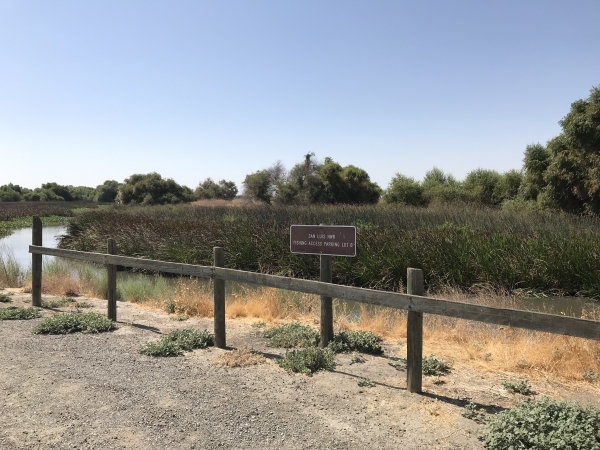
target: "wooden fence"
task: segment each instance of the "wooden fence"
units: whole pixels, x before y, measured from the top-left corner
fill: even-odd
[[[143,259],[116,255],[116,246],[112,239],[108,240],[106,254],[42,247],[42,223],[37,216],[33,220],[32,243],[28,250],[32,255],[32,306],[41,306],[42,267],[42,255],[46,255],[102,264],[108,268],[108,318],[117,321],[116,285],[117,281],[116,267],[120,266],[201,278],[210,278],[214,280],[214,321],[215,345],[220,348],[226,348],[225,307],[225,281],[233,281],[312,294],[320,295],[322,304],[321,322],[321,345],[326,346],[331,338],[330,330],[333,330],[333,315],[329,313],[331,298],[337,298],[408,311],[407,334],[407,388],[409,392],[422,392],[422,345],[423,313],[432,314],[576,337],[600,340],[600,322],[592,320],[542,313],[477,305],[423,296],[423,274],[421,270],[409,268],[407,272],[407,294],[332,284],[328,282],[299,279],[224,268],[224,248],[214,247],[214,266],[203,266]],[[326,269],[321,279],[331,276]]]

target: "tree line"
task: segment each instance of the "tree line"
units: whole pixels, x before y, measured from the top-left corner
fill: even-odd
[[[314,153],[309,153],[289,170],[278,160],[271,167],[248,174],[243,182],[243,196],[262,202],[281,204],[352,204],[397,203],[415,206],[426,206],[433,203],[465,203],[512,209],[556,209],[578,214],[600,214],[600,86],[591,88],[589,97],[572,103],[570,111],[560,122],[562,133],[544,145],[538,143],[526,146],[522,169],[509,171],[505,173],[479,168],[468,173],[464,180],[458,180],[436,167],[426,173],[422,182],[397,172],[385,190],[372,181],[365,170],[353,165],[343,166],[328,157],[319,162]],[[199,183],[195,190],[155,173],[132,175],[121,183],[110,179],[95,188],[47,183],[38,188],[30,189],[11,184],[0,186],[0,201],[89,201],[147,205],[181,203],[207,199],[233,200],[239,194],[235,182],[224,180],[216,182],[209,178]]]

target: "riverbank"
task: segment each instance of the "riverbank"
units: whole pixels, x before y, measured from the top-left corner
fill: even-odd
[[[391,366],[407,355],[405,344],[393,339],[386,339],[383,356],[363,355],[364,363],[353,363],[351,355],[338,355],[334,372],[320,372],[311,377],[287,374],[275,362],[286,350],[269,346],[253,318],[243,318],[227,321],[228,343],[232,348],[252,348],[262,359],[260,364],[244,367],[224,367],[220,361],[233,350],[197,350],[175,358],[153,358],[138,354],[139,347],[175,329],[188,328],[212,330],[212,319],[190,318],[184,321],[173,321],[173,315],[137,304],[118,302],[119,319],[117,331],[98,335],[45,336],[32,334],[32,329],[41,320],[1,322],[0,345],[3,357],[0,363],[0,385],[4,394],[0,401],[3,427],[0,433],[0,446],[7,449],[90,448],[255,448],[317,448],[350,449],[374,448],[439,449],[458,448],[483,449],[478,437],[486,431],[485,426],[463,417],[464,406],[470,402],[490,414],[509,407],[524,396],[509,393],[501,386],[507,375],[476,368],[458,361],[451,361],[452,371],[438,382],[435,377],[424,377],[424,395],[408,394],[405,389],[406,374],[401,365]],[[591,384],[541,379],[532,380],[533,398],[546,396],[600,404],[599,391]],[[78,297],[78,301],[92,305],[86,311],[106,312],[106,300]],[[12,306],[30,305],[30,296],[11,289]],[[68,306],[43,309],[43,317],[74,310]],[[374,386],[359,386],[360,379],[368,379]],[[60,298],[44,295],[46,301]]]

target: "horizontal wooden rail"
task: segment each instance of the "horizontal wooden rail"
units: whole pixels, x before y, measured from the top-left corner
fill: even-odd
[[[484,306],[407,294],[374,290],[307,280],[216,267],[200,266],[94,253],[49,248],[38,246],[30,246],[30,254],[42,254],[105,264],[110,264],[204,278],[215,278],[230,281],[234,281],[354,301],[393,308],[439,315],[488,323],[589,339],[600,340],[600,322],[591,320],[543,313]]]
[[[33,254],[39,254],[60,257],[89,262],[93,262],[106,265],[112,265],[156,271],[203,278],[211,278],[213,275],[213,270],[211,266],[202,266],[168,262],[138,258],[113,255],[89,252],[85,252],[44,247],[30,246],[28,251]]]

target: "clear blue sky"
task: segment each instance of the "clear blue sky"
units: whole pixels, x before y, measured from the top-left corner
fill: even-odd
[[[63,184],[95,186],[110,178],[121,181],[133,173],[157,172],[193,188],[206,177],[233,180],[240,186],[246,174],[268,167],[279,158],[289,168],[308,152],[364,168],[384,189],[397,171],[419,179],[434,165],[461,178],[478,166],[503,171],[521,167],[525,145],[549,140],[560,132],[559,122],[575,100],[587,97],[592,86],[600,85],[600,1],[505,0],[501,1],[328,1],[324,0],[234,1],[54,1],[0,0],[0,185],[10,182],[33,188],[51,180]]]

